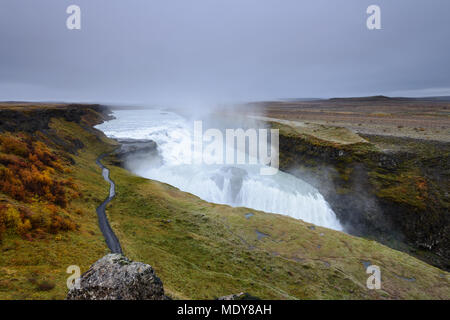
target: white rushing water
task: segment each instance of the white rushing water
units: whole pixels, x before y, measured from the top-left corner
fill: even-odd
[[[157,143],[161,161],[153,161],[149,157],[148,161],[134,161],[127,167],[139,176],[170,184],[182,190],[198,196],[206,201],[238,207],[246,207],[267,212],[282,214],[321,226],[342,231],[342,227],[331,208],[320,193],[309,184],[289,174],[279,171],[276,175],[265,176],[260,174],[261,165],[224,165],[186,164],[186,159],[199,156],[193,154],[192,141],[192,122],[174,113],[153,109],[146,110],[119,110],[114,112],[115,119],[96,126],[108,136],[113,138],[150,139]]]

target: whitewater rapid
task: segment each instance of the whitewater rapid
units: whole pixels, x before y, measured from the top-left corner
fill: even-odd
[[[127,164],[127,168],[136,174],[146,178],[160,181],[176,187],[183,191],[191,193],[209,202],[228,205],[236,207],[245,207],[272,213],[276,213],[285,215],[321,226],[337,230],[343,229],[335,214],[323,197],[316,189],[302,180],[281,171],[274,175],[266,176],[260,174],[261,165],[212,165],[187,163],[185,159],[194,159],[200,155],[193,153],[193,126],[191,122],[176,113],[154,109],[144,110],[120,110],[114,111],[115,119],[96,126],[109,137],[120,139],[150,139],[156,142],[160,158],[157,162],[150,158],[155,156],[150,154],[148,160],[137,160]]]

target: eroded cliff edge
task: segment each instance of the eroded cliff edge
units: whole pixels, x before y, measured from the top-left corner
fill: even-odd
[[[298,176],[315,186],[325,197],[349,233],[375,239],[393,248],[408,252],[425,261],[446,270],[450,269],[450,220],[448,191],[450,187],[450,143],[384,136],[362,136],[367,142],[344,144],[324,140],[297,131],[292,127],[272,121],[272,127],[280,129],[280,169]]]

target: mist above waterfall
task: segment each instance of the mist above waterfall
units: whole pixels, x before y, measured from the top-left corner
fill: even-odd
[[[214,164],[194,163],[186,164],[186,157],[200,157],[194,151],[192,137],[192,121],[173,112],[154,109],[146,110],[117,110],[114,114],[116,118],[97,127],[110,137],[117,138],[148,139],[156,141],[160,160],[154,162],[154,156],[131,158],[126,163],[127,168],[138,175],[170,184],[184,191],[194,194],[207,201],[239,207],[246,207],[267,212],[287,215],[299,219],[318,225],[342,231],[342,227],[331,208],[320,193],[306,182],[289,174],[279,171],[274,175],[265,176],[260,174],[261,164]],[[214,126],[219,129],[225,128],[233,122],[233,127],[240,126],[244,129],[256,125],[255,121],[242,119],[236,120],[216,117],[209,121],[206,116],[205,121],[208,127]],[[240,152],[244,150],[233,150]]]

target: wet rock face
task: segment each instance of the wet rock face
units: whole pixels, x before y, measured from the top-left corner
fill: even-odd
[[[134,155],[140,153],[149,154],[147,153],[157,152],[157,145],[154,141],[150,140],[128,139],[118,139],[118,141],[121,145],[119,149],[116,152],[116,156],[120,158],[126,158],[127,156]]]
[[[163,283],[156,275],[153,269],[150,265],[139,262],[133,262],[121,254],[108,254],[90,267],[88,271],[81,276],[78,288],[75,287],[68,292],[67,300],[164,300],[168,298],[164,294]]]
[[[151,166],[160,166],[162,162],[162,158],[159,154],[156,142],[151,140],[135,139],[119,139],[117,140],[120,144],[120,146],[115,152],[115,156],[116,160],[114,161],[115,165],[123,167],[131,171],[144,163]]]
[[[446,143],[385,136],[363,135],[366,140],[383,146],[387,145],[391,149],[359,149],[358,145],[334,146],[308,140],[299,136],[280,135],[280,170],[289,172],[316,187],[329,203],[347,232],[354,235],[374,238],[378,241],[395,249],[407,252],[426,262],[445,270],[450,269],[450,218],[448,207],[448,185],[450,144]]]

